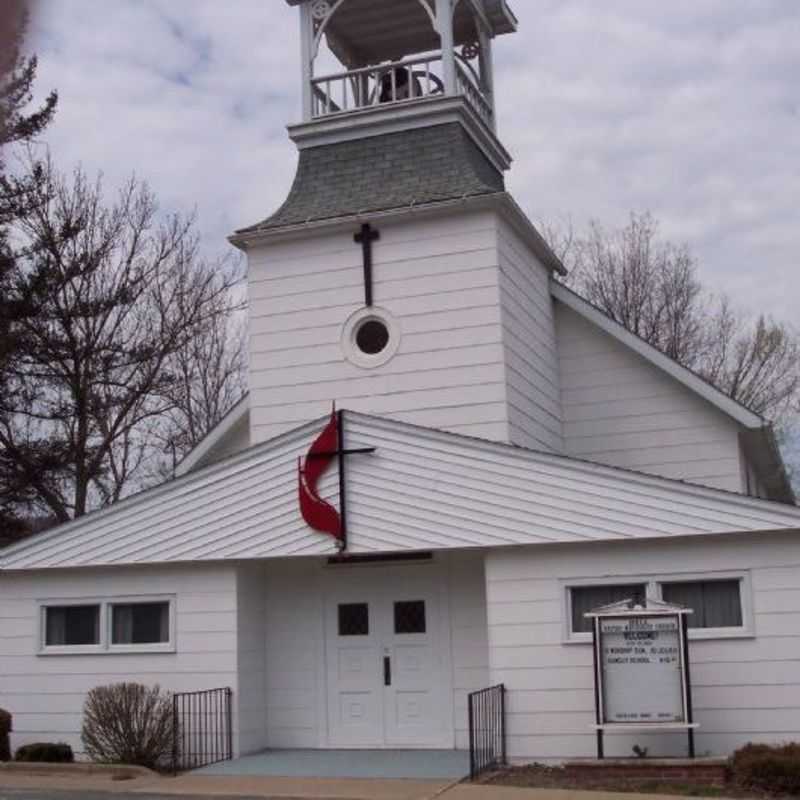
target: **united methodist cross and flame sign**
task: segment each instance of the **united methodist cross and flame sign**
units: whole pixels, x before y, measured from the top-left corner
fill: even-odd
[[[335,539],[339,550],[344,551],[347,545],[345,474],[345,457],[349,455],[373,453],[375,448],[346,449],[344,445],[344,410],[337,411],[334,405],[328,422],[312,444],[304,459],[298,457],[298,491],[300,512],[306,523],[313,529],[331,536]],[[319,484],[322,477],[334,460],[338,461],[339,483],[339,510],[319,496]]]

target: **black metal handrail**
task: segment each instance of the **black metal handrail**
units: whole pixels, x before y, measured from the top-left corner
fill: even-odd
[[[228,687],[208,690],[173,694],[173,742],[172,765],[173,772],[189,770],[232,759],[233,755],[232,690]]]
[[[475,780],[481,773],[506,763],[505,708],[505,687],[503,683],[489,688],[474,692],[468,695],[468,703],[470,758],[470,779]]]

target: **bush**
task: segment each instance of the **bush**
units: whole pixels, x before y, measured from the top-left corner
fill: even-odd
[[[84,718],[81,737],[87,754],[96,762],[136,765],[154,769],[165,765],[172,753],[173,739],[173,718],[171,697],[156,686],[151,688],[135,683],[121,683],[95,688],[89,692],[84,708]]]
[[[72,749],[68,744],[60,743],[32,743],[18,748],[15,755],[15,760],[19,762],[62,763],[70,763],[74,762],[74,757]]]
[[[789,743],[776,746],[757,744],[748,744],[734,753],[731,760],[731,770],[734,781],[743,787],[762,791],[773,794],[800,795],[800,743]]]
[[[0,762],[9,761],[11,757],[10,746],[10,739],[9,734],[12,729],[12,714],[0,708]]]

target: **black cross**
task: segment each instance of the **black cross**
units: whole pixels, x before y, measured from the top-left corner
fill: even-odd
[[[341,529],[341,538],[340,551],[344,551],[347,546],[347,526],[345,480],[345,457],[349,455],[375,453],[376,447],[346,449],[344,445],[344,410],[337,410],[338,445],[336,450],[311,454],[309,458],[324,458],[337,455],[339,478],[339,486]]]
[[[374,230],[368,222],[362,225],[360,232],[354,235],[354,241],[358,244],[362,244],[363,256],[364,284],[365,292],[365,305],[370,308],[373,304],[372,267],[372,243],[380,239],[380,231]]]

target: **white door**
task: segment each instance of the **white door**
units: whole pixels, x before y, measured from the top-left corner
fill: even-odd
[[[352,572],[346,589],[334,589],[328,594],[326,620],[329,747],[451,747],[453,743],[452,727],[444,724],[449,714],[449,682],[446,678],[446,650],[449,640],[442,616],[438,589],[430,576],[416,577],[378,570]]]

